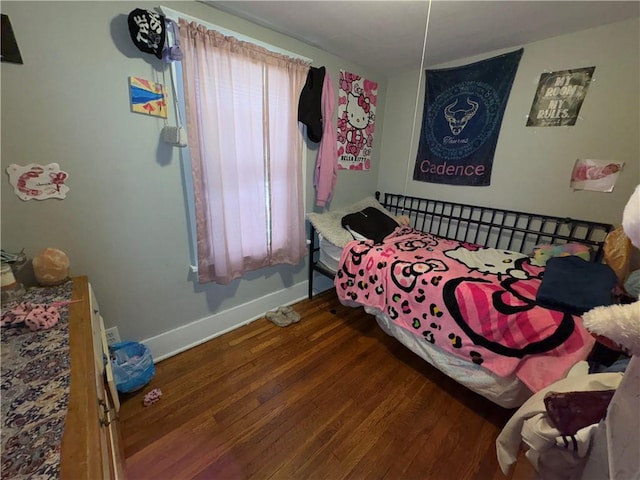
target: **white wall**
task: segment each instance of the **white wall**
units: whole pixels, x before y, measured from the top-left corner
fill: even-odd
[[[2,171],[10,164],[57,162],[69,175],[70,192],[65,200],[21,201],[15,196],[5,174],[2,184],[2,248],[12,252],[24,249],[30,257],[46,246],[58,247],[70,256],[72,275],[88,275],[97,295],[107,326],[118,326],[122,338],[141,340],[158,335],[154,343],[163,347],[162,355],[172,350],[171,339],[162,334],[188,324],[196,327],[179,329],[182,343],[189,344],[306,295],[306,263],[256,271],[226,286],[197,284],[189,270],[190,258],[186,205],[178,151],[159,141],[163,121],[129,112],[128,76],[137,76],[165,83],[162,62],[137,50],[130,39],[127,24],[127,13],[141,5],[152,8],[158,4],[134,2],[2,2],[2,13],[9,15],[25,65],[1,63],[2,87]],[[326,65],[337,91],[338,70],[345,69],[380,82],[380,97],[384,98],[386,86],[382,75],[197,2],[166,2],[166,6],[314,59],[314,66]],[[378,158],[374,158],[372,171],[365,173],[345,172],[340,175],[334,204],[338,206],[355,201],[376,189]],[[314,196],[312,181],[317,145],[312,145],[307,160],[307,208],[312,209]],[[385,105],[380,106],[377,127],[382,130]],[[377,135],[374,155],[379,156],[381,135]]]
[[[638,139],[640,128],[640,21],[636,18],[630,20],[524,45],[524,51],[505,112],[494,158],[491,186],[485,187],[467,187],[443,185],[413,181],[412,177],[419,139],[424,93],[423,81],[418,97],[418,108],[412,145],[411,136],[419,72],[407,73],[389,79],[378,187],[382,191],[405,193],[413,195],[571,217],[620,224],[623,208],[636,185],[640,182],[640,143]],[[526,121],[541,73],[596,65],[595,73],[575,127],[526,127]],[[625,166],[613,193],[573,192],[569,187],[569,177],[576,158],[590,158],[625,162]],[[437,66],[435,68],[463,65],[519,48],[519,46]]]

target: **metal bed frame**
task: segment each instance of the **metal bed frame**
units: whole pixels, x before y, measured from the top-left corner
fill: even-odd
[[[445,201],[389,193],[385,193],[381,204],[394,215],[405,215],[409,217],[411,226],[418,230],[436,235],[447,239],[476,244],[491,248],[495,248],[527,253],[531,252],[535,245],[549,243],[565,243],[576,242],[589,246],[592,251],[592,261],[597,262],[601,261],[603,254],[603,246],[606,235],[613,229],[613,225],[604,223],[508,210],[490,207],[475,206]],[[318,261],[320,247],[316,243],[316,230],[310,223],[308,297],[312,299],[314,271],[332,279],[336,274]],[[381,192],[375,192],[375,198],[380,201]]]

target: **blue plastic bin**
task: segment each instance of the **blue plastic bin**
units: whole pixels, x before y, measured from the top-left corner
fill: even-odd
[[[117,390],[122,393],[127,393],[140,389],[149,383],[155,373],[155,368],[150,350],[144,345],[140,343],[131,341],[126,341],[113,344],[110,347],[111,363]]]

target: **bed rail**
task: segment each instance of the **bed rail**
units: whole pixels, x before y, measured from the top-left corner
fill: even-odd
[[[397,194],[385,193],[382,202],[380,192],[376,192],[376,197],[386,209],[395,215],[407,215],[410,219],[412,227],[444,238],[482,245],[487,247],[530,253],[535,245],[542,244],[577,242],[589,246],[592,251],[592,261],[602,260],[604,239],[613,228],[610,224],[488,207],[476,206]]]
[[[316,232],[313,224],[309,223],[310,229],[310,236],[308,244],[309,252],[308,290],[308,298],[311,299],[313,295],[314,272],[317,272],[331,279],[334,278],[335,273],[333,272],[318,261],[320,247],[316,243]]]

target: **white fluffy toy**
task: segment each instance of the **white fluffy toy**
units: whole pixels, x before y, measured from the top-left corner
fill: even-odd
[[[640,301],[630,304],[605,306],[597,307],[583,314],[583,321],[585,326],[590,332],[605,337],[621,347],[631,355],[640,355]]]
[[[594,434],[596,438],[592,444],[590,455],[581,478],[640,479],[640,465],[637,446],[640,440],[640,418],[637,413],[640,409],[640,398],[637,394],[640,390],[640,300],[635,303],[594,308],[583,315],[584,323],[587,329],[596,334],[601,335],[618,344],[630,354],[631,358],[620,383],[608,407],[603,427],[599,426]],[[622,228],[635,247],[640,248],[640,186],[638,186],[630,198],[623,212]]]
[[[640,355],[640,301],[630,304],[597,307],[585,313],[582,318],[585,326],[592,333],[603,336],[619,345],[631,355]],[[636,248],[640,248],[640,185],[638,185],[624,208],[622,226],[624,231]]]
[[[635,247],[640,249],[640,185],[638,185],[629,200],[623,212],[622,226],[625,233]]]

